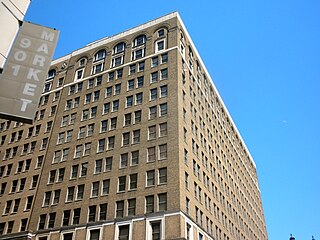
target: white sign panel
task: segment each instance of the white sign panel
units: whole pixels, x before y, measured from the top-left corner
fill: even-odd
[[[48,71],[59,35],[59,31],[30,23],[24,22],[18,33],[3,70],[0,81],[0,117],[28,123],[32,123],[43,88],[44,82],[47,76]]]

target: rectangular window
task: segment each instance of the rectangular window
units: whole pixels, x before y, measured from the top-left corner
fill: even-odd
[[[138,150],[136,151],[131,152],[131,165],[137,165],[139,162],[139,151]]]
[[[64,210],[63,215],[63,217],[62,226],[68,226],[70,221],[71,210]]]
[[[106,220],[107,218],[107,203],[102,203],[104,204],[100,204],[99,207],[99,221]]]
[[[76,200],[82,200],[84,195],[84,190],[85,186],[83,183],[81,186],[80,184],[77,188],[77,193]]]
[[[134,198],[132,199],[128,199],[128,216],[134,216],[136,213],[136,199]]]
[[[120,157],[120,168],[124,168],[128,166],[128,153],[123,153],[125,154],[121,154]]]
[[[99,182],[97,181],[98,182],[93,182],[92,185],[91,193],[91,197],[98,197],[99,193]]]
[[[145,199],[146,203],[146,213],[153,213],[154,211],[154,196],[152,195],[148,196],[147,195]]]
[[[152,240],[161,240],[161,221],[157,221],[149,223],[151,224],[152,234]]]
[[[127,113],[126,115],[125,113],[124,120],[124,126],[132,125],[131,124],[131,113]]]
[[[123,133],[122,136],[122,146],[125,146],[129,145],[130,141],[130,132],[125,132],[127,133]]]
[[[156,138],[156,125],[155,125],[148,127],[148,140],[151,140]]]
[[[132,144],[136,144],[140,143],[140,130],[135,130],[134,129],[133,134]]]
[[[149,170],[151,171],[147,171],[146,181],[146,185],[147,187],[152,186],[156,185],[155,184],[155,170]]]
[[[74,193],[75,187],[74,186],[72,187],[68,187],[67,196],[67,202],[69,202],[73,201],[74,197]]]
[[[103,181],[103,187],[102,194],[104,195],[108,195],[109,193],[110,183],[110,179],[106,179],[104,180]]]
[[[160,104],[160,115],[159,113],[160,117],[168,115],[167,114],[167,103],[162,103],[164,104]]]
[[[167,168],[160,168],[158,171],[158,184],[166,184],[167,182]]]
[[[135,96],[135,104],[137,105],[141,105],[143,101],[143,93],[141,92],[142,93],[137,93]]]
[[[98,147],[97,152],[103,152],[105,149],[105,139],[101,139],[99,140],[98,141]]]
[[[161,123],[159,126],[159,137],[162,137],[167,136],[167,123]]]
[[[88,222],[95,222],[96,218],[96,205],[91,205],[93,206],[89,206],[89,209]]]
[[[149,108],[149,119],[155,119],[157,116],[157,106],[153,106]]]
[[[128,107],[132,107],[133,105],[133,96],[127,96],[126,99],[126,105],[127,109]]]
[[[156,100],[157,98],[157,88],[154,88],[150,90],[150,100],[153,101],[151,100]]]
[[[168,90],[167,85],[162,85],[164,86],[160,86],[160,97],[162,98],[163,97],[167,97],[168,95]]]
[[[150,83],[154,83],[158,81],[158,72],[155,72],[151,73]]]
[[[122,192],[125,191],[126,187],[126,176],[122,176],[118,178],[118,192]]]
[[[158,194],[158,207],[159,211],[166,211],[167,209],[167,193],[161,193],[163,194]]]
[[[80,220],[81,208],[76,208],[75,210],[74,208],[73,215],[73,222],[72,224],[74,225],[79,224]],[[69,233],[71,238],[69,239],[72,240],[72,233]]]
[[[168,70],[166,67],[164,70],[163,68],[160,72],[160,78],[161,80],[169,78],[168,77]]]
[[[123,200],[121,201],[117,201],[116,204],[116,218],[122,218],[124,215],[124,202]]]
[[[141,122],[141,110],[137,111],[135,111],[134,114],[134,121],[135,119],[134,123],[136,124]]]
[[[130,174],[129,179],[129,190],[137,189],[137,182],[138,174],[136,173],[132,174]]]
[[[131,226],[127,225],[123,225],[119,226],[119,236],[118,240],[129,240],[129,227]]]
[[[148,162],[151,162],[156,160],[156,148],[154,147],[149,147],[147,150]]]
[[[167,144],[161,144],[163,145],[159,145],[159,157],[160,161],[162,159],[166,159],[167,157]]]

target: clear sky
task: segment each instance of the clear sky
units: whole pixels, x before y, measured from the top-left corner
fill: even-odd
[[[175,11],[179,12],[214,82],[256,163],[257,167],[268,233],[270,240],[288,240],[291,232],[299,240],[309,240],[313,234],[316,240],[320,240],[320,126],[320,0],[206,0],[127,1],[93,0],[89,1],[33,0],[24,20],[59,29],[61,33],[56,51],[55,58],[62,56],[91,42],[107,36],[110,36],[171,12]]]

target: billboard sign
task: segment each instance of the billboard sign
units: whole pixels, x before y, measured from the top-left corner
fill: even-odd
[[[0,76],[0,118],[4,118],[27,123],[32,123],[34,118],[40,97],[43,90],[43,86],[50,66],[59,35],[59,31],[31,23],[27,22],[23,22],[15,40],[4,67],[3,72]]]

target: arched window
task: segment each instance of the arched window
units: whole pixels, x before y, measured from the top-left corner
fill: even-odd
[[[118,43],[113,49],[113,54],[111,63],[111,67],[116,67],[122,65],[124,62],[125,51],[126,45],[124,42],[120,42],[122,43]]]
[[[153,36],[157,38],[157,40],[155,42],[155,52],[159,52],[165,50],[166,48],[166,42],[167,38],[166,40],[167,30],[164,28],[162,28],[156,31],[156,35]]]
[[[75,77],[75,81],[79,80],[83,78],[84,74],[85,67],[87,60],[86,58],[80,58],[82,59],[78,60],[77,65],[78,65],[78,69],[76,70]]]
[[[55,77],[56,73],[56,70],[52,69],[50,70],[49,71],[47,77],[47,79],[51,79]]]
[[[146,55],[145,54],[146,36],[144,35],[140,35],[134,39],[133,43],[132,56],[132,60],[136,60],[137,59],[142,58]]]
[[[118,44],[113,48],[113,54],[117,54],[121,53],[125,51],[126,44],[123,42],[122,42]]]
[[[93,65],[92,70],[92,74],[96,74],[103,71],[104,63],[103,59],[104,60],[106,56],[106,50],[102,50],[104,49],[100,50],[94,55],[94,60],[95,62],[99,61],[99,62]]]
[[[146,36],[144,35],[140,35],[134,39],[133,46],[136,47],[142,45],[146,43]]]
[[[97,61],[104,59],[106,55],[106,51],[105,50],[102,50],[98,51],[95,55],[94,60]]]

